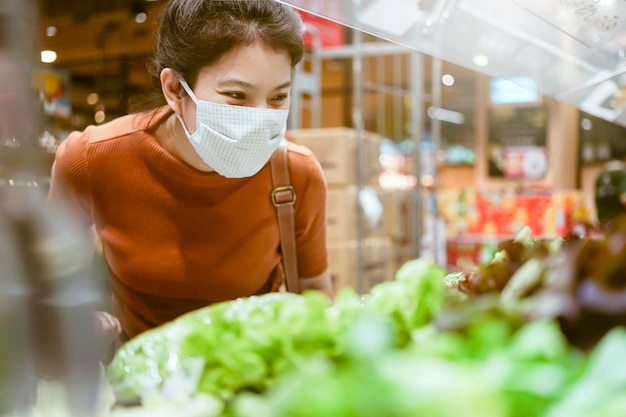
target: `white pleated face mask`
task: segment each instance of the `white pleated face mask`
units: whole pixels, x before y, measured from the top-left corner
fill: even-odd
[[[185,81],[181,79],[181,84],[189,96],[196,103],[196,132],[190,134],[181,116],[176,114],[185,132],[194,149],[205,163],[222,176],[230,178],[242,178],[252,176],[261,170],[273,153],[284,139],[288,114],[289,110],[259,108],[220,104],[198,99]]]

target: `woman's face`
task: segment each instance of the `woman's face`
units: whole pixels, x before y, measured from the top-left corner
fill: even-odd
[[[291,75],[292,75],[291,60],[287,52],[278,52],[260,42],[251,45],[238,47],[226,53],[215,63],[200,70],[195,84],[192,88],[198,99],[223,104],[274,109],[288,109],[290,101]],[[185,95],[183,102],[183,116],[186,126],[190,129],[190,133],[194,133],[196,124],[195,115],[196,107],[191,98]]]

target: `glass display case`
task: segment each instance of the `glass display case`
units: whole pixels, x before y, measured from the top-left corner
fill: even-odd
[[[424,53],[496,78],[532,80],[540,93],[573,105],[588,113],[622,125],[626,125],[626,21],[626,2],[610,0],[514,0],[502,1],[474,0],[334,0],[279,0],[297,8]]]

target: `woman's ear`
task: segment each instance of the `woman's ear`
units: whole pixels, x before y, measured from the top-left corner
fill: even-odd
[[[176,74],[171,68],[164,68],[160,74],[160,78],[162,90],[165,100],[175,113],[182,114],[182,98],[184,95],[184,91]]]

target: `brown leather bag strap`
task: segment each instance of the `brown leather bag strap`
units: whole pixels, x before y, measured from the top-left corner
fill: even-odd
[[[271,194],[271,198],[272,202],[276,208],[280,234],[280,241],[285,277],[285,283],[287,291],[299,293],[295,232],[294,209],[296,198],[295,190],[291,184],[288,167],[288,162],[287,141],[285,140],[273,154],[270,160],[273,186],[274,188]]]

